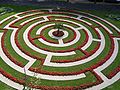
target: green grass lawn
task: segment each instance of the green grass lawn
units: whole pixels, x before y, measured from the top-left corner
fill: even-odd
[[[120,80],[118,80],[118,81],[111,85],[103,89],[104,90],[119,90],[120,88]]]
[[[10,53],[11,57],[16,58],[17,58],[17,62],[18,61],[24,65],[25,65],[29,62],[26,60],[15,52],[15,51],[12,47],[11,43],[10,42],[10,36],[12,32],[12,30],[8,30],[8,33],[7,31],[6,36],[4,40],[5,42],[5,47],[8,51]]]
[[[3,90],[17,90],[13,88],[0,81],[0,89]]]
[[[105,57],[107,56],[110,51],[111,44],[111,40],[108,34],[104,29],[100,27],[100,31],[102,32],[105,37],[105,42],[106,42],[104,50],[103,49],[102,54],[99,55],[94,59],[87,63],[85,63],[81,65],[72,66],[68,68],[69,67],[58,67],[42,66],[42,70],[50,72],[63,72],[67,73],[71,72],[75,72],[86,69],[93,65],[97,64],[99,62]],[[85,73],[86,77],[87,78],[83,78],[75,80],[61,81],[47,80],[41,79],[41,83],[39,83],[39,85],[44,86],[79,86],[83,84],[92,83],[97,81],[96,77],[89,71]],[[18,34],[17,39],[22,48],[23,49],[28,52],[29,52],[30,55],[35,56],[39,58],[45,59],[46,57],[46,55],[39,53],[35,51],[28,47],[24,41],[22,36],[27,27],[36,22],[37,22],[44,19],[42,18],[38,20],[35,20],[27,24],[22,27]],[[5,47],[7,49],[11,56],[15,58],[16,60],[24,65],[25,65],[29,62],[26,60],[15,52],[11,45],[10,40],[11,33],[13,32],[12,30],[8,30],[4,39]],[[57,50],[68,50],[72,48],[74,48],[82,44],[85,39],[85,32],[82,30],[80,30],[81,35],[80,39],[76,44],[66,47],[58,48],[50,46],[45,45],[37,40],[33,40],[35,41],[33,42],[41,48],[46,48],[50,50],[56,51]],[[3,4],[5,5],[0,5],[0,7],[10,7],[14,9],[14,11],[10,13],[7,13],[1,16],[0,17],[0,21],[9,16],[20,12],[29,10],[34,9],[39,9],[42,7],[34,6],[25,6],[7,5]],[[120,21],[116,21],[108,18],[106,15],[107,14],[113,13],[114,14],[120,14],[120,10],[119,12],[103,11],[86,10],[83,12],[87,12],[98,16],[107,20],[115,25],[119,28],[120,28]],[[1,57],[0,58],[0,68],[1,68],[8,73],[14,77],[21,80],[22,79],[25,77],[25,74],[19,72],[15,70],[9,66],[3,61]],[[64,60],[71,60],[84,56],[84,55],[80,50],[76,50],[76,55],[67,56],[63,56],[59,57],[53,56],[51,61]],[[120,64],[119,61],[120,63],[119,57],[120,59],[120,50],[118,54],[118,55],[113,63],[108,67],[104,70],[102,71],[106,76]],[[98,38],[98,37],[94,30],[87,25],[84,24],[84,23],[74,20],[66,18],[63,19],[73,21],[75,22],[83,25],[89,29],[89,30],[92,34],[93,38],[99,39]],[[120,88],[119,83],[120,85],[120,80],[117,81],[117,82],[112,85],[111,85],[104,89],[102,90],[115,90],[113,89],[119,90]],[[49,23],[44,23],[39,25],[35,27],[31,33],[31,37],[33,38],[36,37],[36,32],[40,27],[45,25],[47,24],[51,24],[51,22],[47,22]],[[15,90],[12,88],[0,81],[0,90]],[[52,38],[48,35],[45,33],[48,33],[50,29],[54,28],[53,27],[51,28],[47,28],[43,33],[43,34],[47,39],[52,41],[57,42],[56,40]],[[105,23],[97,19],[93,18],[94,19],[100,22],[110,29],[112,31],[113,31],[114,36],[119,36],[119,33],[115,31],[112,27],[109,26]],[[41,14],[39,14],[28,18],[26,18],[16,23],[15,22],[15,26],[18,26],[23,22],[29,19],[36,17],[41,16]],[[93,49],[97,47],[98,42],[92,42],[92,43],[89,48],[86,49],[87,52],[89,52],[93,50]],[[0,28],[2,28],[12,21],[16,19],[14,16],[8,20],[0,25]],[[41,63],[41,60],[37,60],[31,67],[33,68],[37,68]],[[86,19],[82,19],[89,22],[93,24],[93,26],[97,26],[98,25],[94,22]],[[71,36],[72,37],[75,35],[71,34],[67,37],[70,37],[63,40],[66,42],[69,41]],[[76,27],[74,28],[76,28],[79,26],[73,26],[75,25],[65,22],[60,21],[62,22],[59,23],[66,24]],[[66,28],[65,30],[69,33],[73,33],[73,32]],[[59,17],[56,16],[50,19],[54,20]],[[31,78],[36,79],[28,76],[28,81],[29,83]],[[0,29],[0,33],[3,32],[3,31],[4,30]],[[67,16],[67,14],[63,14],[63,16]],[[76,15],[71,16],[74,17],[76,17]],[[61,1],[66,1],[64,0],[58,0]],[[60,15],[58,14],[52,14],[55,15]],[[120,46],[120,41],[119,43],[119,48]]]

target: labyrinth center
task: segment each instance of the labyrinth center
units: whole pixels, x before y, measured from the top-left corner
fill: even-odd
[[[0,21],[0,62],[3,64],[0,66],[0,70],[3,76],[11,80],[10,87],[14,83],[15,86],[12,86],[17,89],[22,88],[26,82],[25,78],[27,74],[27,83],[30,87],[44,89],[51,89],[56,88],[61,90],[64,89],[66,90],[83,89],[91,87],[90,89],[99,88],[101,89],[110,85],[119,80],[120,72],[119,73],[120,67],[120,61],[119,57],[120,53],[120,30],[115,26],[109,22],[99,17],[83,12],[72,10],[64,10],[44,9],[42,10],[32,10],[24,12],[19,13],[8,17]],[[64,29],[59,29],[65,34],[60,37],[53,36],[53,32],[57,30],[54,27],[56,23],[61,23]],[[32,83],[30,79],[36,80],[36,76],[38,81],[40,78],[40,83]],[[4,82],[3,78],[0,80]]]

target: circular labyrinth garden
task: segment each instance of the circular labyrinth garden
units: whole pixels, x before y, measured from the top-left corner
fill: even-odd
[[[83,12],[72,10],[67,10],[57,9],[59,10],[51,9],[43,9],[41,10],[32,10],[15,14],[8,17],[0,21],[0,65],[0,72],[1,72],[0,76],[0,80],[8,85],[20,90],[24,88],[24,87],[28,87],[45,90],[70,90],[87,89],[94,90],[98,89],[102,89],[114,83],[120,79],[120,30],[115,26],[109,22],[99,17]],[[54,27],[56,23],[62,24],[62,28],[60,29],[61,35],[55,35],[57,28]]]

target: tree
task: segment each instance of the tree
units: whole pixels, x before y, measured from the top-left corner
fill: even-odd
[[[63,24],[59,23],[55,23],[54,28],[55,29],[57,29],[57,36],[60,32],[60,29],[63,29]]]
[[[26,71],[24,67],[24,71],[25,75],[24,80],[25,82],[23,86],[24,86],[23,90],[35,90],[31,87],[29,86],[33,85],[37,85],[41,83],[41,78],[39,78],[37,77],[37,73],[34,72],[34,73],[33,77],[28,77]],[[37,69],[36,67],[35,72]]]
[[[26,73],[26,69],[24,67],[24,71],[25,75],[23,79],[25,82],[23,86],[24,87],[23,90],[26,90],[27,82],[27,78],[28,78]]]

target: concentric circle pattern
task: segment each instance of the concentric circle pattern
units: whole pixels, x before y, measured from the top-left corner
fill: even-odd
[[[102,89],[112,84],[120,79],[120,58],[119,60],[120,52],[120,31],[117,27],[105,20],[101,18],[87,13],[71,10],[57,10],[50,9],[46,10],[32,10],[24,12],[19,13],[8,17],[1,21],[0,22],[2,32],[0,32],[0,59],[3,64],[0,68],[1,73],[3,78],[7,77],[10,83],[9,85],[17,89],[23,89],[27,82],[29,87],[46,90],[68,90],[89,89],[96,90],[96,88]],[[63,25],[63,29],[59,29],[65,34],[61,37],[57,37],[52,34],[58,29],[54,28],[56,23],[60,23]],[[40,83],[31,83],[31,78],[35,82],[36,78],[36,76],[38,81],[40,77]],[[2,68],[5,66],[7,68]],[[27,75],[27,79],[25,78]]]

